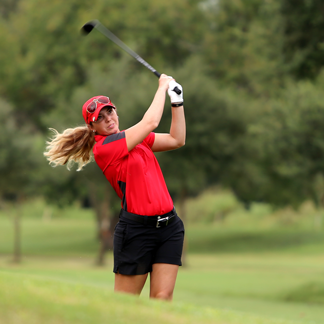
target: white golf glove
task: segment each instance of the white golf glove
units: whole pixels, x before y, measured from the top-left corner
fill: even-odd
[[[183,103],[183,93],[182,86],[178,83],[173,80],[169,82],[168,94],[170,98],[171,102],[172,103]],[[176,86],[180,91],[181,89],[181,94],[178,94],[174,91],[173,90]]]

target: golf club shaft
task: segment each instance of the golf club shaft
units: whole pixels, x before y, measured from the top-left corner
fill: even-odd
[[[98,30],[117,45],[124,50],[130,55],[135,58],[135,59],[146,67],[151,71],[159,78],[161,74],[158,72],[149,64],[142,58],[136,53],[131,49],[116,36],[108,29],[98,21],[95,27]]]
[[[141,57],[131,49],[107,28],[103,25],[97,20],[94,20],[89,22],[82,27],[82,31],[86,34],[90,33],[91,32],[93,28],[95,28],[105,36],[112,41],[121,48],[143,65],[156,75],[159,78],[161,74],[158,72],[149,64]],[[181,94],[182,91],[177,87],[173,89],[177,94]]]

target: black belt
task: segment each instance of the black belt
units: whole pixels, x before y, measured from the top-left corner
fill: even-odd
[[[177,214],[175,210],[175,208],[173,208],[173,210],[167,213],[162,215],[150,216],[146,216],[130,213],[126,211],[123,209],[121,209],[119,217],[123,217],[143,224],[146,225],[154,226],[157,228],[164,227],[168,225],[173,222],[176,218]]]

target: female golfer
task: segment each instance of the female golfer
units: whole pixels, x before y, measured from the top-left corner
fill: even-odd
[[[166,151],[178,148],[185,144],[186,131],[183,104],[183,93],[179,95],[172,90],[176,86],[182,90],[181,85],[177,84],[174,79],[163,74],[159,79],[159,85],[153,100],[140,122],[124,131],[119,131],[119,122],[116,108],[109,98],[104,96],[97,96],[90,99],[83,104],[82,113],[87,126],[66,130],[61,134],[54,130],[55,135],[48,143],[47,150],[44,154],[53,166],[68,164],[75,162],[79,164],[79,170],[91,160],[91,149],[98,165],[120,198],[122,207],[118,223],[115,228],[114,237],[114,259],[115,291],[136,294],[140,294],[146,281],[149,272],[150,274],[150,297],[171,300],[173,295],[178,268],[181,264],[181,259],[184,235],[184,227],[174,208],[173,203],[165,183],[161,170],[153,152]],[[169,134],[159,134],[151,132],[158,126],[161,119],[165,103],[166,90],[170,96],[172,109],[172,120]]]

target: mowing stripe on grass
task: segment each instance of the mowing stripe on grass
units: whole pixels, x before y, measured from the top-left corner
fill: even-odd
[[[50,279],[41,279],[26,275],[14,274],[4,271],[0,271],[0,323],[11,324],[17,323],[50,324],[88,324],[93,323],[100,324],[109,323],[120,324],[124,323],[141,324],[149,323],[160,324],[168,323],[181,324],[211,323],[216,324],[291,324],[295,322],[283,320],[276,320],[243,314],[237,312],[218,310],[181,303],[171,303],[154,300],[142,299],[133,296],[113,293],[107,289],[63,282]]]

